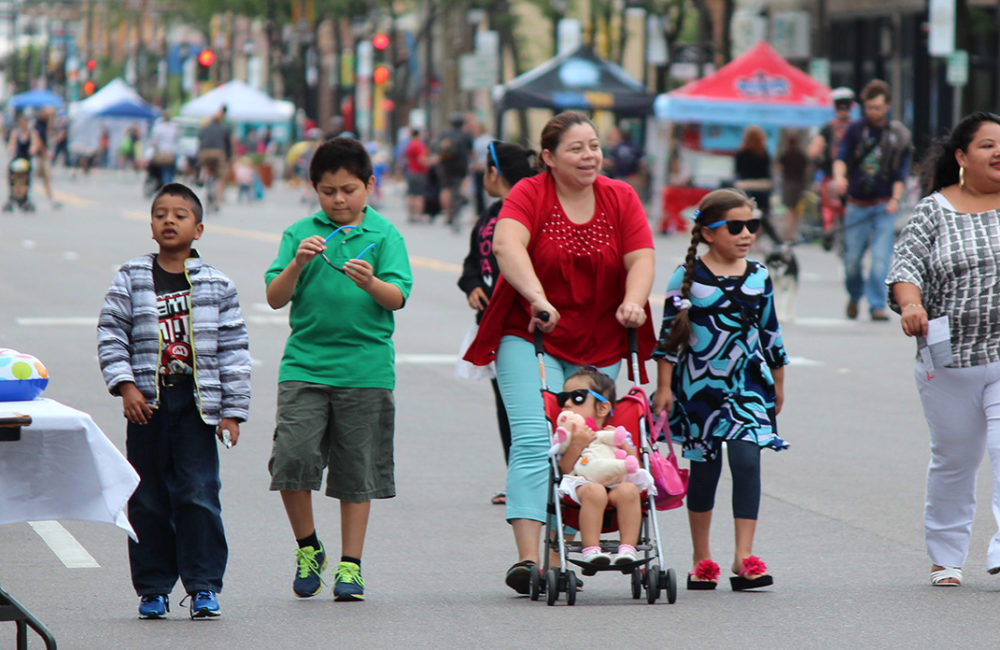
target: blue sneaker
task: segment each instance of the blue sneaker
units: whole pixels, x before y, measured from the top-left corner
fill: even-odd
[[[322,542],[318,549],[308,546],[296,549],[297,572],[293,584],[293,591],[297,597],[304,598],[315,596],[322,590],[323,584],[321,576],[327,565],[327,557]]]
[[[335,601],[360,601],[365,599],[364,590],[365,583],[361,575],[359,565],[352,562],[340,562],[337,567],[336,578],[333,591]]]
[[[189,595],[190,597],[190,616],[192,619],[201,618],[216,617],[220,616],[221,612],[216,593],[211,591],[199,591]]]
[[[151,595],[142,595],[138,610],[140,619],[159,619],[164,618],[169,609],[169,604],[168,597],[163,594],[155,594]]]

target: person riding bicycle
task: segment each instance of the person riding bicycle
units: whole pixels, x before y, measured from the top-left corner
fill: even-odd
[[[829,234],[824,239],[824,246],[828,251],[832,246],[833,240],[829,235],[844,215],[844,204],[841,197],[830,191],[829,184],[833,177],[832,167],[837,155],[843,135],[851,121],[851,111],[855,101],[855,93],[848,87],[839,87],[832,90],[831,97],[835,110],[835,116],[833,120],[822,127],[810,143],[807,154],[821,173],[820,188],[822,223],[824,232]]]
[[[199,146],[198,161],[201,168],[201,179],[206,183],[206,192],[210,198],[208,202],[210,208],[218,209],[222,202],[229,162],[233,153],[231,128],[224,122],[227,108],[224,104],[207,125],[203,127],[199,133]]]

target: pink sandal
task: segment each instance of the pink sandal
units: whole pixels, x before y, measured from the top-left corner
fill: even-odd
[[[751,555],[743,559],[741,568],[737,575],[730,578],[732,591],[741,591],[773,585],[773,577],[767,573],[767,566],[759,557]],[[752,579],[747,576],[756,575],[757,577]]]
[[[687,581],[687,590],[713,590],[716,588],[721,571],[719,565],[711,559],[702,559],[696,566],[693,571],[688,574]]]

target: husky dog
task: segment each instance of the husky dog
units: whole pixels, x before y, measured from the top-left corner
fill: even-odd
[[[764,259],[764,263],[767,268],[772,281],[776,314],[780,322],[784,323],[795,321],[795,303],[798,286],[798,263],[791,246],[787,244],[782,244],[771,251]]]

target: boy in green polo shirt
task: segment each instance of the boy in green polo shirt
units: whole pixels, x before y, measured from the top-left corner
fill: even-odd
[[[360,141],[337,137],[317,148],[310,164],[310,179],[318,194],[321,211],[294,223],[284,231],[278,255],[266,273],[267,301],[275,310],[291,302],[289,335],[279,373],[276,427],[269,469],[272,479],[269,489],[279,491],[298,545],[293,590],[297,597],[312,597],[322,590],[321,575],[327,564],[326,550],[315,534],[311,495],[321,487],[323,470],[328,467],[326,495],[340,500],[342,552],[333,590],[335,601],[364,600],[364,582],[359,568],[372,499],[395,497],[393,454],[394,400],[393,311],[403,307],[412,287],[412,276],[403,237],[391,223],[365,203],[375,184],[371,160]]]

